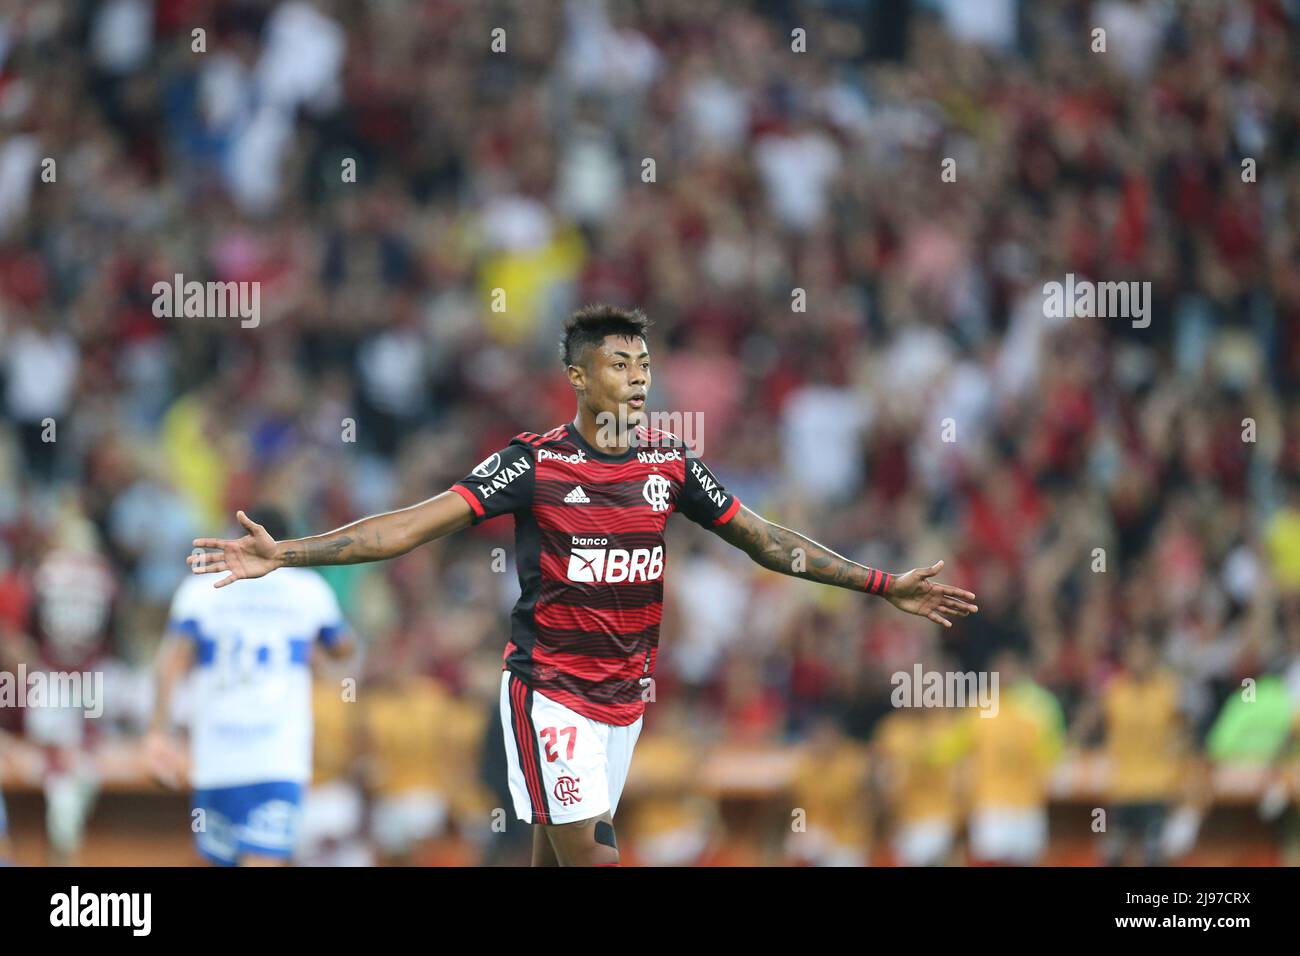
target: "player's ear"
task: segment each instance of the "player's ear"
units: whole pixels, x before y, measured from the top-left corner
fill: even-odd
[[[571,386],[576,390],[585,390],[585,371],[581,366],[573,365],[568,365],[566,370]]]

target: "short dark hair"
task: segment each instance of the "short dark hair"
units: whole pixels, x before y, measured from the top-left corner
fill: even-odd
[[[565,322],[560,347],[562,361],[566,367],[585,363],[586,352],[592,347],[600,345],[608,335],[646,338],[646,330],[653,322],[639,309],[622,309],[608,304],[593,304],[578,310]]]
[[[262,525],[269,535],[277,541],[286,540],[289,536],[289,522],[287,517],[281,509],[269,504],[259,504],[247,512],[248,516],[256,523]]]

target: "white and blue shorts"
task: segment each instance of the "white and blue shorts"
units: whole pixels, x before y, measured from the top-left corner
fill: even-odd
[[[218,865],[236,865],[245,854],[286,859],[293,857],[301,826],[304,785],[296,782],[278,781],[218,788],[199,789],[194,791],[192,825],[195,830],[197,847],[201,855]]]

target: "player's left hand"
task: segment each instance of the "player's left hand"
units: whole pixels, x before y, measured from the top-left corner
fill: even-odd
[[[916,568],[893,578],[884,597],[900,610],[921,616],[946,627],[953,626],[947,616],[964,617],[978,611],[973,593],[953,586],[938,583],[930,580],[942,570],[945,563],[941,560],[927,568]]]
[[[151,730],[144,739],[143,756],[146,770],[154,780],[171,789],[178,789],[184,784],[188,770],[186,756],[182,750],[170,736],[163,732]]]
[[[197,538],[193,543],[196,551],[185,560],[195,574],[228,572],[227,576],[215,582],[214,587],[219,588],[227,586],[237,580],[261,577],[277,569],[276,553],[277,543],[262,526],[253,521],[241,510],[236,513],[236,518],[248,533],[240,539]],[[221,553],[215,554],[197,549],[214,549]]]

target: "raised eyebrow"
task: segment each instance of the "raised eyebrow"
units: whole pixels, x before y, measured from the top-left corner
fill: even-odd
[[[622,351],[614,351],[614,355],[623,357],[624,358],[632,358],[632,354]],[[649,352],[644,351],[635,357],[640,358],[645,358],[649,357]]]

